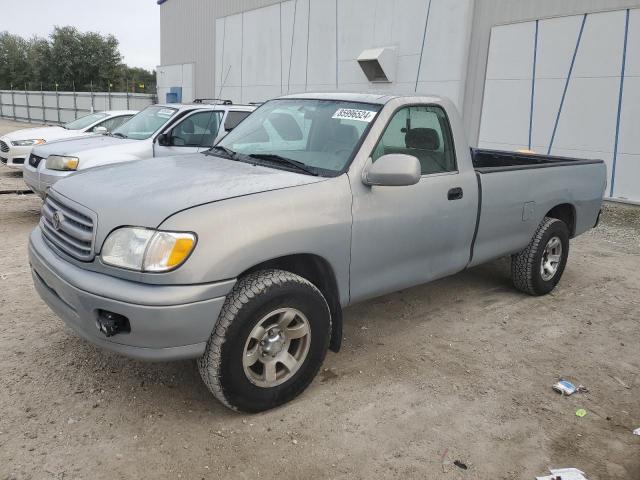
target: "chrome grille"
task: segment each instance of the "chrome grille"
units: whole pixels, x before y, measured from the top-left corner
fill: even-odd
[[[89,212],[83,213],[64,198],[54,194],[50,191],[43,205],[40,226],[45,238],[56,248],[81,261],[89,261],[93,259],[93,246],[95,221]]]
[[[9,152],[9,146],[4,141],[0,141],[0,151],[5,152]]]
[[[29,165],[30,165],[35,168],[39,168],[38,167],[40,163],[43,159],[44,158],[36,155],[35,156],[32,152],[29,157]]]

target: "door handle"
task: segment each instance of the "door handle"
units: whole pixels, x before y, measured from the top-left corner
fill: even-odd
[[[451,189],[448,191],[448,200],[452,201],[454,200],[458,200],[463,198],[463,189],[460,187],[456,187]]]

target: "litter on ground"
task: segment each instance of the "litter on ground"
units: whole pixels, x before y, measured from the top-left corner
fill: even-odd
[[[583,472],[575,468],[564,468],[560,469],[550,469],[551,475],[536,477],[536,480],[587,480]]]
[[[455,460],[454,463],[454,465],[461,469],[466,470],[468,469],[468,466],[464,463],[459,460]]]
[[[582,385],[575,386],[574,384],[566,380],[561,380],[556,383],[552,388],[557,392],[563,395],[569,396],[575,393],[584,393],[588,392],[587,388]]]

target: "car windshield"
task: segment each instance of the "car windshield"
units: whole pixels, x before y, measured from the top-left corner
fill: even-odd
[[[139,140],[143,140],[150,137],[167,123],[176,113],[177,109],[169,107],[151,106],[135,115],[127,122],[112,132],[112,136]]]
[[[354,154],[357,147],[381,108],[381,105],[330,100],[279,99],[267,102],[244,120],[218,144],[218,150],[226,149],[241,155],[251,155],[254,159],[286,168],[286,164],[282,159],[291,160],[320,174],[334,174],[341,171],[347,166]]]
[[[98,121],[107,117],[108,115],[102,112],[94,113],[79,118],[64,125],[63,124],[63,128],[70,130],[81,130],[89,126]]]

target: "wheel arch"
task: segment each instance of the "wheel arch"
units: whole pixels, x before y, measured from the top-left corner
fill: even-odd
[[[568,203],[564,203],[556,206],[547,212],[546,217],[554,218],[563,221],[567,226],[569,230],[570,238],[573,238],[575,236],[576,226],[576,210],[573,205]]]
[[[261,270],[272,269],[278,269],[288,271],[306,279],[318,288],[326,299],[329,306],[332,318],[332,327],[330,349],[335,352],[339,351],[341,346],[343,323],[343,317],[337,280],[333,269],[329,262],[321,256],[315,254],[299,253],[275,258],[262,262],[247,269],[238,276],[238,278]]]

